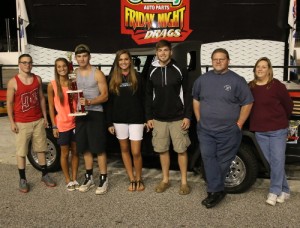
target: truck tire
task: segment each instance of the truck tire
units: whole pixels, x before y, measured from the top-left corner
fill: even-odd
[[[258,173],[258,163],[256,158],[250,146],[247,145],[242,143],[235,159],[232,163],[230,167],[230,170],[227,175],[225,181],[225,189],[227,193],[241,193],[246,191],[255,183]]]
[[[60,162],[60,148],[58,144],[57,145],[57,140],[53,135],[51,130],[50,132],[47,128],[46,132],[47,134],[47,145],[46,158],[47,168],[49,172],[53,172],[57,171],[61,169]],[[29,151],[27,157],[32,166],[36,169],[41,171],[41,168],[39,164],[38,163],[38,158],[36,153],[34,152],[30,142],[29,147]]]
[[[240,147],[237,155],[235,159],[232,163],[230,167],[230,171],[228,173],[226,177],[225,184],[225,189],[227,193],[232,193],[232,194],[245,192],[255,183],[258,173],[258,163],[256,158],[250,146],[246,145],[243,142]],[[205,172],[202,160],[198,153],[194,153],[191,160],[193,160],[191,170],[196,174],[201,174],[204,181],[206,181]]]

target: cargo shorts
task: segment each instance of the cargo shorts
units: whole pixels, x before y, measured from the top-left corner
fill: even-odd
[[[47,139],[46,132],[44,124],[44,118],[35,121],[24,123],[16,122],[17,127],[19,128],[19,132],[16,135],[16,154],[19,156],[23,157],[27,156],[28,152],[28,146],[31,139],[33,151],[36,152],[45,152],[47,149]]]
[[[186,152],[188,147],[191,143],[190,138],[189,140],[188,130],[184,130],[181,128],[182,122],[182,120],[175,121],[169,122],[164,122],[156,120],[154,120],[154,127],[152,133],[152,144],[154,148],[154,151],[160,153],[164,152],[169,151],[170,143],[172,139],[173,148],[175,152],[180,153]]]

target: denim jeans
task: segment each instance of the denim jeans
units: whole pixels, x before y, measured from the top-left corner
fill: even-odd
[[[255,132],[255,136],[260,147],[264,155],[270,166],[271,171],[270,180],[270,185],[269,192],[274,194],[279,195],[283,192],[289,193],[290,191],[287,181],[285,171],[285,159],[286,141],[288,129],[280,129],[280,130],[264,132]]]
[[[233,126],[223,131],[211,131],[198,127],[197,133],[200,144],[200,148],[206,176],[207,184],[207,192],[216,192],[223,191],[225,186],[225,179],[228,172],[231,164],[235,157],[237,153],[241,142],[242,137],[242,133],[237,125],[233,125]]]

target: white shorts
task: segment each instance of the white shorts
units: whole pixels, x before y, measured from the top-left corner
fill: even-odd
[[[119,140],[130,138],[128,139],[133,140],[138,141],[143,139],[143,136],[144,124],[122,124],[114,123],[114,125],[116,136]]]

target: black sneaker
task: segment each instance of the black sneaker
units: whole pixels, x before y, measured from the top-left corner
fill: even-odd
[[[27,193],[29,190],[29,185],[27,184],[27,180],[23,179],[20,179],[19,184],[19,191],[23,193]]]

